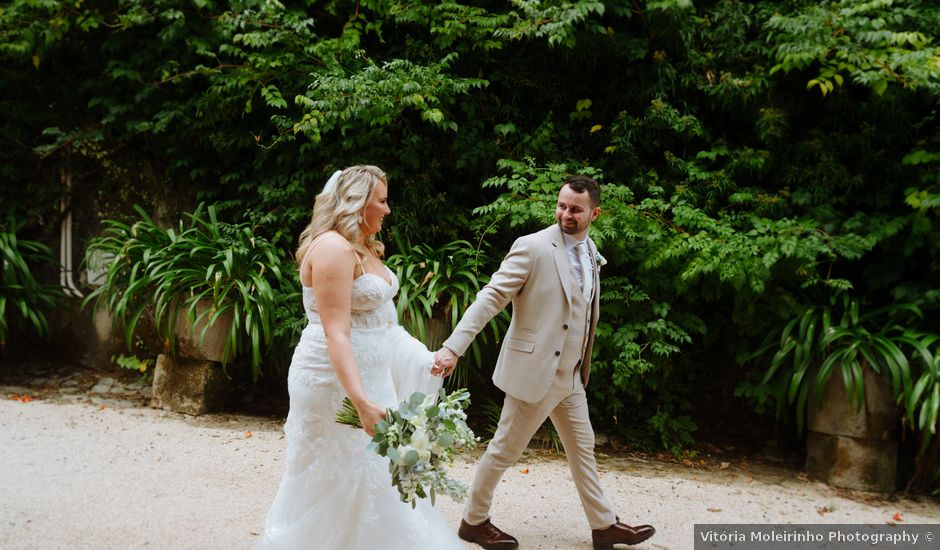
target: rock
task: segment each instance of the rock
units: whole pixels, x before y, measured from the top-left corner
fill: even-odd
[[[136,394],[137,392],[135,389],[125,386],[122,384],[116,384],[109,389],[109,393],[117,395],[122,395],[127,396]]]
[[[95,393],[100,393],[104,394],[109,392],[114,383],[114,380],[110,378],[101,378],[90,390],[90,392]]]
[[[33,389],[28,387],[22,386],[0,386],[0,393],[8,395],[31,395],[34,391]]]
[[[895,490],[898,444],[896,440],[897,410],[889,383],[886,379],[866,367],[863,372],[864,380],[864,401],[860,409],[847,397],[841,375],[837,371],[830,376],[823,394],[818,401],[814,395],[809,400],[807,426],[808,430],[806,468],[811,475],[832,485],[858,490],[889,493]]]
[[[864,403],[859,410],[846,394],[841,374],[837,370],[830,376],[822,396],[818,400],[811,394],[808,406],[807,429],[816,432],[891,442],[896,439],[897,421],[897,406],[894,400],[889,382],[884,378],[867,367],[863,370],[864,390]]]
[[[229,390],[230,382],[219,363],[209,361],[169,357],[161,353],[157,359],[150,401],[150,407],[197,416],[209,412],[222,410]]]
[[[888,493],[895,492],[895,479],[897,467],[897,443],[832,434],[812,432],[808,434],[807,447],[806,470],[814,477],[829,484],[850,489]]]

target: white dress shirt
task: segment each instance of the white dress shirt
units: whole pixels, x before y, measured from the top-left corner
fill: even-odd
[[[579,244],[583,244],[585,252],[589,255],[590,249],[587,242],[587,235],[583,240],[578,240],[568,234],[563,234],[564,241],[569,261],[578,281],[580,288],[584,288],[584,283],[581,262],[577,247]],[[593,264],[589,262],[584,271],[591,277],[593,277]]]

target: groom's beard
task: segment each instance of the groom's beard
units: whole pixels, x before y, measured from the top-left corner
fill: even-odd
[[[590,225],[590,221],[582,226],[576,222],[571,225],[566,225],[560,218],[555,218],[562,232],[566,234],[573,235],[578,234],[588,229]]]

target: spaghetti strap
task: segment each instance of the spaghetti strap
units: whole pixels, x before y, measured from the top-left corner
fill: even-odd
[[[354,249],[353,250],[356,258],[360,268],[360,275],[364,275],[366,272],[361,258],[359,253]]]
[[[302,270],[315,247],[319,245],[323,240],[323,239],[331,234],[334,234],[338,236],[349,244],[347,239],[334,231],[329,231],[319,235],[313,240],[305,253],[300,265],[301,270]],[[366,273],[360,255],[350,244],[350,246],[359,265],[361,275]]]

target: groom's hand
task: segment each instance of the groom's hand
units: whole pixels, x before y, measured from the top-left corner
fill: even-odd
[[[436,376],[446,377],[453,373],[459,358],[456,353],[445,347],[443,347],[435,353],[435,361],[431,373]]]

